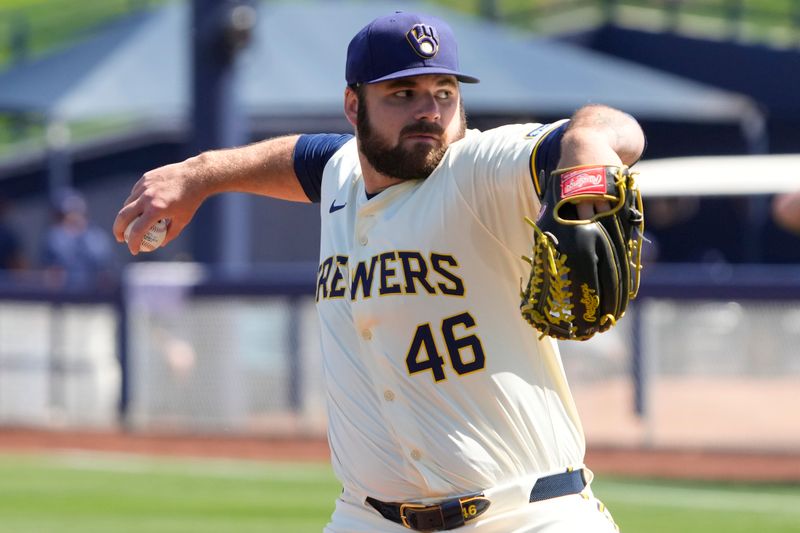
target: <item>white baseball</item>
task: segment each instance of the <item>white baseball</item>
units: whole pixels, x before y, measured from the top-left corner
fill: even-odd
[[[152,225],[144,236],[140,245],[139,252],[151,252],[161,246],[166,237],[168,224],[168,219],[161,219]],[[138,220],[137,216],[127,227],[124,233],[124,238],[127,244],[133,224]]]

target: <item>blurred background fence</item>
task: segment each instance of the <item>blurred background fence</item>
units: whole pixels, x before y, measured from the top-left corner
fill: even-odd
[[[116,427],[118,420],[121,377],[119,337],[120,304],[115,294],[100,294],[93,292],[55,294],[43,284],[23,285],[5,281],[0,286],[0,424],[49,427]]]
[[[0,424],[44,428],[127,429],[146,432],[270,436],[323,436],[325,432],[325,397],[313,293],[314,265],[282,265],[231,279],[195,263],[130,265],[121,289],[104,294],[54,293],[43,287],[21,291],[18,284],[0,288]],[[794,424],[800,405],[800,266],[741,266],[653,265],[646,268],[641,296],[618,327],[585,343],[559,343],[590,445],[786,452],[800,447],[800,425]]]

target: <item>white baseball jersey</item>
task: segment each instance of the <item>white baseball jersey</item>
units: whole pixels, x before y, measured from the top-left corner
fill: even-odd
[[[451,145],[437,169],[425,180],[406,181],[367,199],[354,138],[342,146],[325,165],[321,187],[321,251],[316,294],[321,325],[329,415],[329,436],[334,470],[348,492],[385,501],[416,501],[486,489],[525,476],[559,471],[582,465],[585,446],[583,433],[566,380],[556,344],[549,337],[538,341],[538,334],[519,316],[520,280],[528,278],[529,266],[520,257],[530,252],[533,236],[523,217],[536,217],[539,207],[532,179],[532,154],[540,140],[559,125],[515,124],[483,132],[471,129],[462,140]]]

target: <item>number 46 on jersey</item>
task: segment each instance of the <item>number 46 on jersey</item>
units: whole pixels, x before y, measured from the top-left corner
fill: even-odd
[[[470,333],[476,326],[474,319],[467,311],[459,314],[443,319],[440,328],[433,328],[430,323],[419,324],[415,332],[406,357],[406,362],[409,373],[413,374],[426,371],[431,371],[435,382],[446,380],[446,362],[440,353],[437,347],[436,337],[440,335],[446,347],[450,365],[459,376],[483,369],[485,365],[485,354],[480,340],[474,332]]]

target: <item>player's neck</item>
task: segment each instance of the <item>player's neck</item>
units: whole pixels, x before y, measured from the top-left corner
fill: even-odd
[[[374,195],[402,182],[406,181],[399,178],[392,177],[379,172],[372,167],[366,159],[363,154],[359,153],[359,156],[366,194]]]

